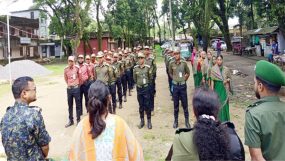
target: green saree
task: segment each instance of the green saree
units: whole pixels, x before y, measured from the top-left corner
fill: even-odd
[[[201,83],[203,78],[203,74],[201,70],[199,72],[198,69],[199,59],[200,58],[196,57],[195,56],[193,66],[193,70],[194,84],[195,88],[199,88],[201,85]]]
[[[211,77],[214,83],[214,91],[218,94],[220,101],[221,107],[219,112],[218,117],[221,122],[229,121],[230,120],[229,105],[229,93],[227,88],[224,83],[224,80],[231,78],[230,73],[227,67],[223,67],[220,69],[217,64],[212,68],[211,73]]]

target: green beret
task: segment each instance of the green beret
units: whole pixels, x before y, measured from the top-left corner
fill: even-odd
[[[283,71],[277,66],[276,65],[264,60],[261,60],[256,63],[255,71],[255,75],[261,79],[268,82],[273,84],[274,85],[281,86],[285,86],[285,75]]]

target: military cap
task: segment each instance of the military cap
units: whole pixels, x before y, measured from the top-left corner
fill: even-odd
[[[128,50],[129,53],[133,51],[132,50],[130,47]]]
[[[144,49],[150,49],[150,47],[148,46],[144,46]]]
[[[103,57],[104,55],[105,54],[101,51],[98,52],[96,57],[99,58]]]
[[[113,57],[117,58],[118,56],[119,58],[119,54],[118,53],[114,53]]]
[[[105,50],[104,49],[104,53],[107,53],[109,51]]]
[[[145,58],[145,55],[141,52],[138,53],[138,58]]]
[[[84,55],[80,54],[79,56],[78,54],[78,58],[84,58]]]
[[[132,49],[136,50],[138,48],[135,47]]]
[[[69,56],[68,59],[68,61],[75,61],[75,57],[73,56]]]
[[[274,85],[279,86],[285,86],[285,75],[283,71],[277,66],[276,65],[264,60],[261,60],[257,62],[255,68],[255,75],[261,79]]]
[[[124,54],[127,54],[129,52],[126,50],[124,50]]]
[[[85,59],[86,57],[86,59],[90,59],[90,55],[86,55]]]
[[[111,49],[111,52],[115,52],[115,50],[113,49]]]
[[[111,60],[112,59],[111,56],[108,55],[106,58],[106,60]]]
[[[91,54],[92,59],[93,58],[97,56],[95,54]]]

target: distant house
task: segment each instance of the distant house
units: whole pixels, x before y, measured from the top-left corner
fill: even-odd
[[[79,46],[77,49],[77,55],[82,54],[92,54],[92,52],[98,52],[98,41],[96,35],[96,33],[91,33],[90,35],[90,39],[86,44],[82,39]],[[120,44],[120,42],[113,39],[109,32],[104,32],[102,36],[102,52],[103,50],[107,50],[116,49],[117,47],[121,47],[124,48],[124,45],[122,40]]]
[[[257,55],[267,57],[271,52],[271,44],[273,40],[277,42],[278,42],[278,46],[279,52],[285,54],[285,39],[278,26],[274,26],[274,27],[261,28],[247,31],[246,34],[247,35],[250,37],[251,43],[251,44],[256,46],[256,51]]]

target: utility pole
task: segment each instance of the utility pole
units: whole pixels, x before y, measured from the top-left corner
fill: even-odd
[[[169,0],[169,5],[170,13],[170,17],[171,29],[172,33],[171,31],[172,35],[172,40],[174,43],[175,39],[174,26],[173,19],[172,4],[172,0]]]

